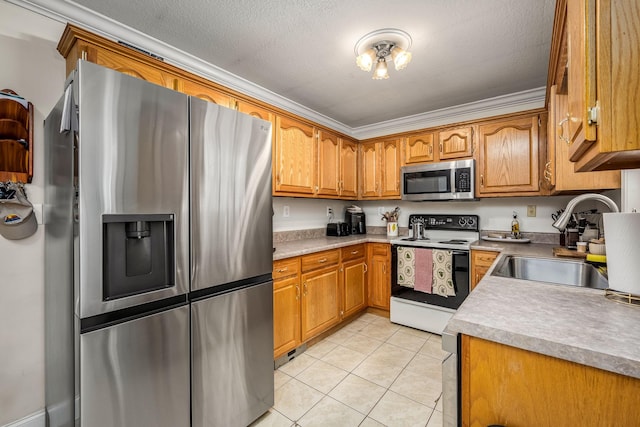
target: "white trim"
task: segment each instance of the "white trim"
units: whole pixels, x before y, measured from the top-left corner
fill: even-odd
[[[353,128],[275,93],[271,91],[143,33],[88,9],[69,0],[6,0],[9,2],[63,23],[69,22],[112,40],[122,40],[163,57],[166,62],[247,95],[357,139],[364,139],[458,122],[544,107],[545,88],[538,88],[437,110],[364,126]]]
[[[46,423],[45,420],[45,413],[44,409],[37,412],[21,419],[5,425],[2,427],[44,427]]]

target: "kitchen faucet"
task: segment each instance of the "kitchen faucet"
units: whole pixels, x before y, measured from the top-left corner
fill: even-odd
[[[592,193],[586,193],[578,196],[569,201],[565,210],[555,221],[552,226],[563,232],[566,227],[577,204],[586,200],[597,200],[607,205],[613,213],[619,212],[619,208],[613,200],[603,195]]]

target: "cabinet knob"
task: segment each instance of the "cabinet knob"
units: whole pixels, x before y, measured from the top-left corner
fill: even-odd
[[[567,114],[567,117],[561,120],[558,124],[558,125],[560,132],[558,136],[560,140],[564,141],[565,143],[570,144],[571,141],[568,137],[564,136],[564,124],[568,122],[570,118],[569,114]]]

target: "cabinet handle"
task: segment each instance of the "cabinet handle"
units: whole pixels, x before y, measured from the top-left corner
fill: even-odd
[[[300,297],[300,286],[298,285],[296,285],[296,301],[298,301]]]
[[[319,191],[319,187],[317,186],[315,186],[315,192],[317,193]]]
[[[364,273],[367,273],[368,271],[368,267],[366,263],[362,264],[364,265]]]
[[[484,177],[481,173],[480,180],[480,184],[483,188],[484,186]]]
[[[323,263],[327,262],[327,258],[323,258],[318,260],[319,263]]]
[[[81,52],[81,59],[86,61],[87,59],[88,54],[86,49],[83,49]]]
[[[288,271],[288,267],[283,267],[285,268],[275,270],[279,273],[282,273],[286,271]]]
[[[429,145],[429,155],[432,155],[433,153],[433,146],[431,145]]]
[[[354,255],[359,253],[359,252],[358,250],[354,250],[350,252],[352,253],[350,254]]]
[[[279,185],[280,185],[280,178],[279,174],[276,174],[276,184]]]
[[[558,125],[560,129],[560,133],[558,136],[561,140],[568,144],[570,144],[570,140],[569,138],[564,136],[564,124],[569,121],[570,117],[567,113],[567,117],[561,120],[558,124]]]
[[[383,266],[383,273],[386,274],[386,264],[383,264],[382,268]]]
[[[441,143],[439,145],[439,149],[441,155],[443,152],[443,144]]]
[[[545,178],[548,182],[551,182],[552,174],[550,169],[551,163],[551,161],[548,161],[545,165],[545,169],[543,174]]]
[[[306,281],[303,285],[303,296],[306,296],[308,291],[308,287]]]

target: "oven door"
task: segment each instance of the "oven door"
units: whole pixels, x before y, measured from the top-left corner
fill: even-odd
[[[397,264],[397,257],[398,249],[402,245],[392,245],[392,276],[391,281],[392,285],[391,292],[392,296],[432,305],[449,308],[455,310],[459,307],[469,294],[470,290],[470,259],[468,250],[451,250],[452,254],[452,271],[455,291],[456,295],[452,297],[445,297],[435,294],[420,292],[404,286],[398,285]]]

